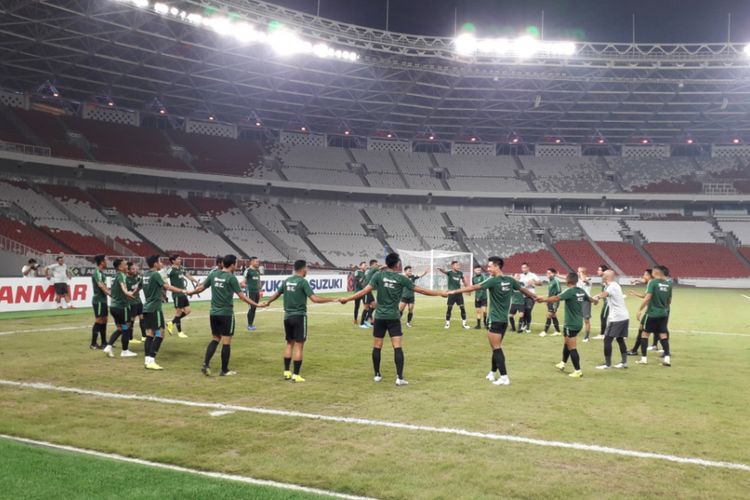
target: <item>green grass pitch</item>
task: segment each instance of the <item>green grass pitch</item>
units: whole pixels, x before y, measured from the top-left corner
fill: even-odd
[[[484,379],[490,364],[490,352],[484,331],[461,330],[456,308],[452,329],[443,330],[444,299],[418,297],[413,329],[405,330],[404,346],[408,387],[396,387],[391,346],[383,349],[383,382],[371,381],[371,332],[352,326],[352,304],[311,306],[302,385],[282,381],[282,316],[279,304],[258,314],[256,333],[244,331],[244,307],[239,304],[231,367],[240,373],[235,378],[204,377],[198,372],[209,336],[207,304],[195,304],[193,315],[182,321],[189,338],[166,337],[159,356],[164,372],[147,372],[142,366],[142,346],[134,346],[138,359],[111,359],[88,349],[91,311],[1,314],[0,319],[0,379],[205,402],[215,402],[337,416],[354,417],[605,446],[750,465],[750,432],[746,431],[750,401],[750,300],[743,291],[676,288],[670,324],[673,367],[661,367],[654,352],[647,367],[632,364],[628,370],[601,372],[593,368],[603,360],[601,340],[579,345],[585,377],[573,380],[557,371],[562,339],[537,337],[545,306],[535,307],[533,335],[507,334],[504,346],[512,385],[498,388]],[[237,412],[215,417],[207,409],[142,401],[128,401],[0,385],[0,433],[177,465],[381,498],[611,498],[665,496],[676,498],[748,498],[750,472],[462,436],[264,414]],[[297,498],[296,494],[191,478],[131,466],[2,443],[0,454],[0,487],[11,498],[55,496],[70,498],[92,486],[90,476],[73,472],[75,460],[90,460],[99,480],[91,497],[180,498]],[[466,297],[469,317],[473,327],[473,298]],[[148,476],[153,489],[143,490],[139,478]],[[627,298],[633,317],[639,299]],[[33,482],[51,486],[46,489],[29,489]],[[56,470],[71,470],[63,478]]]

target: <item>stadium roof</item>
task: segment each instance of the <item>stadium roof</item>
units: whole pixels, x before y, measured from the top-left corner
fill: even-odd
[[[50,79],[67,99],[88,100],[97,95],[108,95],[120,106],[143,110],[156,96],[172,114],[183,116],[214,116],[224,121],[261,120],[264,126],[285,129],[304,125],[314,131],[333,133],[348,129],[358,135],[377,135],[388,132],[409,140],[429,132],[446,141],[475,136],[496,143],[515,133],[530,143],[555,135],[571,142],[586,142],[599,133],[610,142],[627,142],[635,137],[647,137],[656,142],[674,142],[687,135],[702,143],[722,142],[732,136],[750,136],[750,59],[741,44],[659,44],[577,43],[571,55],[495,56],[458,54],[454,39],[394,33],[334,21],[255,0],[168,2],[178,14],[156,13],[150,0],[4,0],[0,22],[0,85],[9,89],[31,91]],[[313,44],[326,43],[330,48],[358,53],[358,61],[278,54],[272,42],[252,45],[191,22],[182,12],[265,26],[281,26]]]

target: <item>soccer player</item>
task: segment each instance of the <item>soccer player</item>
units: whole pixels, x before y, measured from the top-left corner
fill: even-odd
[[[367,270],[367,262],[360,262],[358,269],[354,272],[353,279],[353,289],[355,293],[359,291],[364,287],[363,283],[365,275],[365,271]],[[353,324],[358,325],[359,311],[362,299],[356,299],[354,305],[354,315]]]
[[[162,275],[162,264],[157,254],[146,259],[148,270],[143,273],[142,282],[145,302],[143,308],[143,315],[146,334],[144,349],[144,365],[147,370],[164,370],[155,360],[164,337],[164,316],[162,310],[162,292],[169,291],[176,293],[187,293],[185,289],[178,288],[166,283]]]
[[[68,308],[72,309],[76,308],[71,303],[68,281],[72,276],[68,269],[67,264],[65,264],[63,255],[58,255],[56,258],[56,263],[49,266],[45,269],[45,275],[48,280],[53,280],[55,292],[55,301],[58,305],[57,309],[64,309],[60,301],[64,299]]]
[[[585,291],[588,296],[591,296],[591,287],[592,289],[591,281],[587,273],[587,268],[583,267],[578,267],[577,272],[578,276],[578,280],[576,284],[577,287]],[[585,300],[582,304],[582,310],[584,325],[585,336],[584,337],[583,342],[589,342],[589,340],[591,329],[591,303]]]
[[[605,332],[607,325],[609,312],[609,308],[608,299],[605,298],[602,309],[600,312],[600,335],[594,337],[594,340],[603,339],[605,338]],[[605,286],[603,279],[603,274],[607,271],[611,269],[605,264],[600,264],[597,269],[597,274],[602,280],[601,287],[604,292]]]
[[[210,326],[213,339],[207,347],[201,371],[206,376],[211,376],[210,362],[220,342],[222,344],[221,357],[222,366],[220,376],[235,376],[236,372],[229,370],[229,362],[231,355],[231,341],[234,334],[235,321],[234,317],[233,300],[235,294],[246,304],[258,307],[267,307],[267,304],[260,304],[249,298],[244,294],[235,275],[237,259],[235,255],[229,254],[223,258],[223,267],[221,271],[212,271],[203,283],[196,287],[189,295],[197,294],[210,287],[212,291],[210,314]]]
[[[460,262],[453,260],[450,265],[450,270],[446,270],[442,268],[436,269],[440,272],[446,275],[448,286],[448,292],[468,286],[463,273],[460,269]],[[470,329],[467,319],[463,294],[448,294],[447,309],[445,317],[445,329],[449,329],[453,306],[459,305],[463,329]]]
[[[531,272],[529,264],[524,262],[521,267],[520,281],[523,286],[533,294],[535,291],[535,286],[541,286],[542,282],[535,273]],[[527,333],[531,333],[532,313],[535,303],[535,302],[527,297],[524,300],[524,310],[523,317],[519,325],[519,329]]]
[[[609,305],[608,320],[605,332],[604,345],[604,354],[605,360],[603,364],[597,366],[596,368],[602,370],[609,369],[612,365],[612,344],[615,339],[619,347],[621,358],[621,362],[613,366],[618,369],[624,369],[628,368],[627,359],[627,349],[625,339],[628,335],[629,321],[629,316],[625,301],[625,297],[619,284],[616,280],[616,276],[614,271],[607,269],[602,274],[602,278],[605,289],[594,298],[596,301],[606,297]]]
[[[413,290],[404,287],[399,307],[400,318],[402,317],[404,309],[408,307],[407,322],[406,324],[408,328],[412,328],[411,322],[412,322],[415,303],[415,296]],[[428,271],[424,271],[421,275],[414,275],[413,270],[411,266],[406,266],[404,269],[404,275],[414,283],[426,275]]]
[[[488,295],[489,308],[488,329],[488,338],[492,351],[492,368],[486,378],[496,385],[509,385],[510,381],[507,372],[505,357],[502,347],[502,342],[507,329],[510,302],[514,291],[518,291],[530,299],[535,300],[536,296],[520,284],[517,280],[503,274],[502,269],[504,265],[504,260],[498,256],[493,256],[488,259],[488,270],[491,276],[480,283],[450,291],[449,294],[457,294],[480,291]],[[500,377],[496,379],[495,374],[496,370],[500,372]]]
[[[132,262],[127,262],[127,267],[126,284],[127,288],[134,296],[129,300],[130,306],[130,331],[133,332],[135,320],[138,319],[141,336],[140,340],[134,338],[132,332],[130,342],[133,344],[139,344],[146,339],[145,325],[143,318],[143,304],[141,299],[142,279],[139,273],[139,269],[138,265]]]
[[[667,279],[670,271],[664,266],[655,266],[652,271],[653,279],[648,283],[646,293],[637,314],[637,320],[641,320],[645,308],[644,329],[640,346],[641,350],[641,358],[636,364],[647,364],[647,358],[648,338],[650,334],[658,335],[664,350],[664,356],[662,362],[663,366],[671,366],[671,361],[668,331],[669,310],[671,306],[672,296],[672,284]]]
[[[373,311],[376,306],[374,297],[372,293],[364,294],[362,302],[363,306],[363,311],[360,323],[360,328],[372,328],[372,324],[369,320],[373,318]],[[369,261],[369,266],[365,272],[362,282],[363,290],[368,284],[373,275],[379,271],[378,261],[375,258]]]
[[[111,293],[106,284],[104,276],[102,272],[107,266],[106,257],[103,255],[96,255],[94,259],[96,267],[92,276],[92,287],[93,291],[92,302],[95,318],[92,330],[90,349],[104,349],[107,343],[106,326],[107,326],[108,310],[107,298]],[[96,344],[98,335],[101,339],[100,344]]]
[[[173,293],[172,297],[175,310],[175,315],[173,319],[167,323],[167,330],[170,335],[174,332],[176,326],[178,338],[188,338],[182,328],[181,320],[190,314],[191,310],[188,295],[183,293]],[[173,255],[169,257],[170,265],[168,276],[171,286],[181,289],[185,288],[186,279],[192,282],[194,287],[198,285],[198,280],[185,271],[182,266],[182,258],[178,255]]]
[[[549,303],[565,301],[565,318],[563,330],[564,340],[564,344],[562,356],[562,361],[555,366],[560,370],[564,371],[569,357],[574,365],[574,371],[568,375],[573,378],[580,378],[584,375],[581,369],[579,354],[577,350],[576,339],[578,334],[583,327],[583,304],[587,302],[596,302],[596,300],[591,298],[583,289],[577,286],[579,275],[571,272],[567,276],[566,283],[568,288],[559,295],[545,298],[540,297],[536,301]]]
[[[401,265],[400,256],[396,253],[392,253],[386,256],[386,268],[374,275],[362,290],[351,296],[339,299],[339,302],[343,304],[372,293],[374,289],[377,293],[377,298],[373,332],[374,342],[372,357],[375,382],[380,382],[382,378],[380,367],[382,346],[386,333],[390,335],[392,345],[394,349],[394,358],[397,376],[396,381],[396,386],[404,386],[409,384],[403,377],[404,359],[402,344],[402,330],[398,306],[402,296],[404,288],[409,288],[418,293],[429,296],[447,296],[447,292],[438,292],[416,286],[413,281],[401,274]]]
[[[541,337],[545,337],[552,323],[554,326],[555,332],[549,336],[561,336],[559,321],[556,315],[559,307],[559,302],[547,303],[547,317],[544,329],[539,335]],[[561,287],[556,269],[551,267],[547,271],[548,283],[548,297],[559,295],[561,292]]]
[[[23,266],[21,271],[22,277],[27,278],[33,278],[37,277],[38,269],[38,264],[36,260],[32,258],[28,260],[27,264]]]
[[[486,328],[487,326],[487,293],[480,290],[475,293],[475,298],[474,303],[476,314],[476,324],[475,329],[481,329],[482,325]],[[472,285],[476,285],[481,283],[489,277],[485,274],[481,265],[475,265],[474,267],[472,279]]]
[[[244,274],[244,283],[247,296],[257,303],[260,301],[261,279],[261,275],[259,270],[260,260],[254,256],[250,258],[249,265]],[[257,329],[254,323],[257,308],[254,306],[250,306],[247,313],[247,331],[253,331]]]
[[[633,356],[638,355],[644,326],[644,322],[640,320],[638,330],[633,348],[628,353],[629,356]],[[644,284],[646,285],[653,279],[652,270],[651,268],[645,270],[643,276],[639,279],[635,280],[630,284]],[[629,295],[643,299],[645,297],[645,293],[641,294],[630,289]],[[653,346],[650,350],[655,350],[658,340],[658,336],[654,335]]]
[[[117,274],[112,282],[110,312],[113,318],[116,329],[103,351],[109,358],[114,358],[113,346],[117,340],[121,337],[122,346],[121,357],[135,357],[137,354],[129,350],[130,332],[129,333],[130,317],[130,301],[133,297],[133,293],[127,289],[126,280],[127,262],[122,259],[114,259],[113,266]]]
[[[300,374],[303,358],[303,351],[307,336],[307,301],[308,297],[313,303],[328,303],[338,301],[333,298],[323,298],[315,295],[306,278],[308,269],[306,260],[297,260],[294,264],[294,274],[283,282],[275,294],[269,298],[265,305],[269,305],[283,295],[284,319],[284,327],[286,342],[283,359],[284,363],[284,369],[283,378],[298,383],[306,382]],[[290,371],[292,359],[294,363],[293,372]]]
[[[523,333],[522,326],[524,316],[525,302],[525,297],[519,290],[515,290],[512,292],[509,316],[509,320],[512,332]],[[515,316],[520,313],[518,328],[516,330]],[[516,273],[512,276],[515,280],[520,282],[520,273]]]

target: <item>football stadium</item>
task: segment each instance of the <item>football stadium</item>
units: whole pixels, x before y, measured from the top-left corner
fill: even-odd
[[[432,499],[437,498],[748,498],[750,480],[750,236],[750,5],[745,2],[430,0],[2,0],[0,8],[0,494],[4,498]]]

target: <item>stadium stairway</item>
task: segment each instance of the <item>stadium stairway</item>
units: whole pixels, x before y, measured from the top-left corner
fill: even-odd
[[[551,236],[548,231],[544,231],[544,234],[542,236],[546,249],[557,261],[565,266],[565,271],[568,272],[574,271],[574,268],[567,262],[556,248],[553,240]],[[532,217],[529,219],[532,226],[536,229],[542,229],[540,225],[536,219]],[[559,268],[557,272],[561,271]],[[532,235],[535,237],[537,235]]]
[[[633,231],[627,224],[625,220],[621,219],[618,221],[623,228],[623,230],[633,234],[632,243],[643,257],[648,261],[649,267],[653,267],[657,264],[655,260],[646,249],[644,245],[645,239],[641,233],[637,231]]]
[[[472,249],[470,249],[465,240],[465,233],[462,228],[455,225],[447,213],[441,212],[440,214],[446,223],[447,227],[453,227],[459,230],[454,233],[449,233],[445,227],[444,231],[450,235],[452,239],[458,243],[460,247],[462,252],[472,253]]]
[[[512,155],[514,161],[517,167],[517,168],[514,172],[517,178],[526,182],[531,192],[538,192],[538,190],[533,182],[533,172],[527,169],[518,155]]]
[[[616,262],[610,258],[598,244],[591,238],[583,227],[578,219],[574,219],[577,226],[581,229],[581,233],[584,238],[599,255],[608,266],[616,272],[620,276],[624,275],[622,269],[618,266]]]
[[[296,252],[291,249],[288,245],[265,226],[257,219],[242,201],[240,198],[235,195],[230,197],[230,198],[242,213],[248,220],[251,226],[258,230],[264,238],[272,244],[279,252],[290,260],[295,260],[300,257]]]
[[[224,232],[225,228],[214,216],[210,216],[210,220],[208,223],[204,220],[203,215],[199,209],[195,206],[189,196],[184,200],[194,213],[194,217],[199,223],[202,228],[209,232],[213,233],[220,238],[235,251],[237,255],[244,259],[250,258],[239,246],[238,246],[226,236]]]
[[[745,255],[738,239],[735,234],[731,232],[727,233],[722,230],[716,219],[712,218],[707,220],[717,229],[717,233],[726,234],[722,237],[714,235],[717,243],[727,248],[734,256],[737,260],[743,264],[746,268],[750,269],[750,259]]]
[[[408,225],[414,234],[419,240],[421,245],[426,249],[430,247],[429,246],[426,241],[423,237],[419,232],[413,222],[408,216],[406,212],[403,208],[399,208],[399,210],[402,214]]]
[[[613,182],[618,192],[624,192],[625,190],[620,181],[617,175],[615,170],[612,166],[607,160],[605,156],[600,156],[598,160],[600,164],[603,168],[605,172],[615,172],[612,182]]]
[[[389,156],[391,159],[399,176],[401,179],[405,187],[409,190],[410,186],[398,162],[392,152],[389,151]]]
[[[303,229],[297,233],[298,235],[308,247],[326,266],[335,267],[326,257],[323,253],[311,240],[308,235],[307,229],[301,221],[299,221],[298,227]],[[275,205],[276,209],[281,213],[285,220],[290,221],[294,220],[290,216],[280,205]]]

